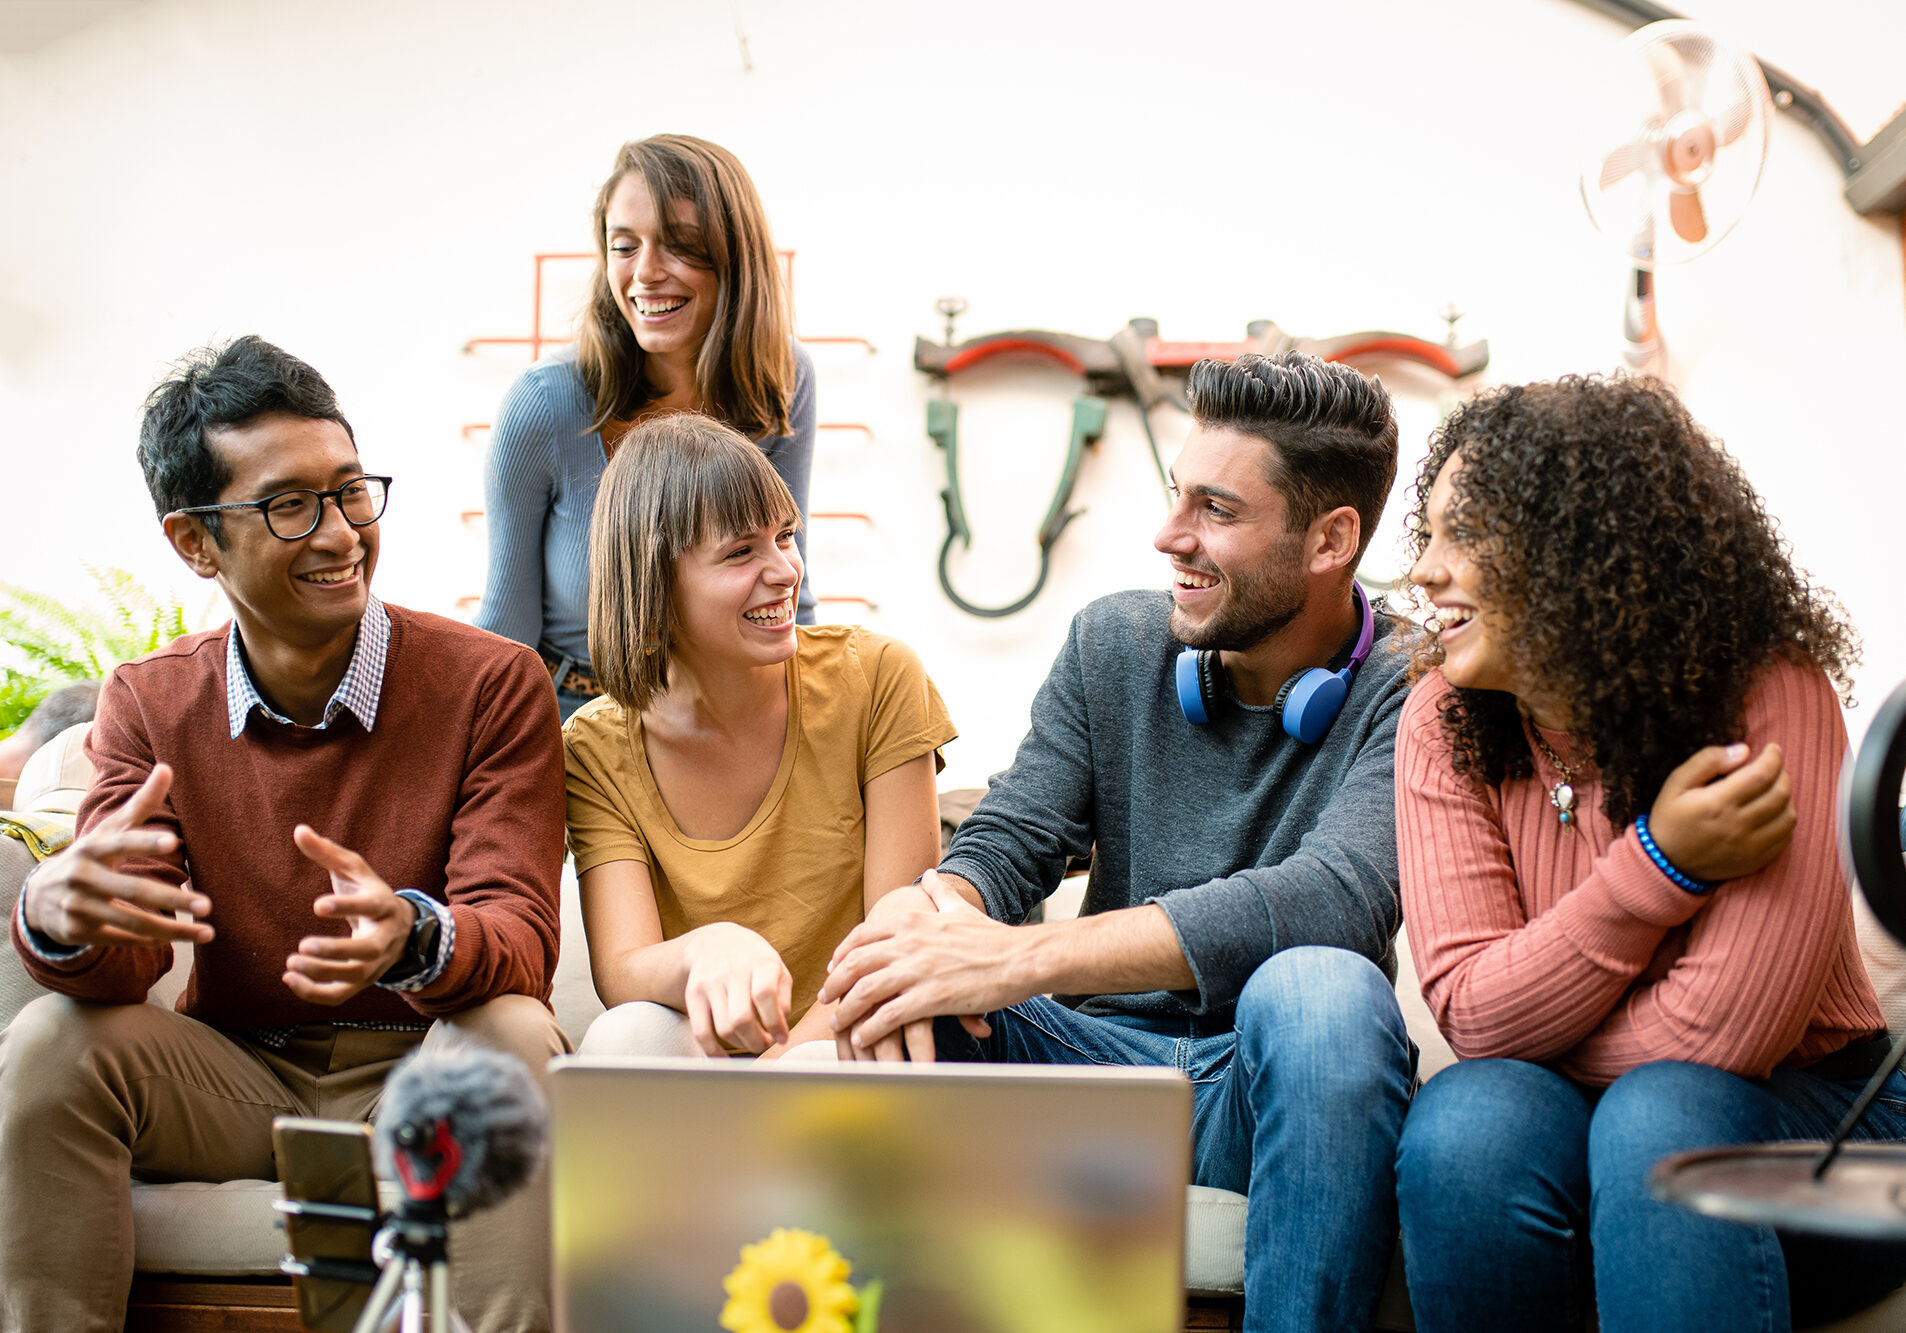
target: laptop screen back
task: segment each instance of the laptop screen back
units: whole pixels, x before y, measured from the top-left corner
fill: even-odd
[[[1183,1228],[1189,1156],[1190,1087],[1174,1071],[933,1066],[760,1066],[747,1063],[568,1059],[557,1062],[551,1077],[553,1218],[558,1329],[565,1333],[713,1333],[723,1327],[743,1333],[868,1333],[863,1307],[875,1306],[874,1327],[903,1333],[1174,1333],[1183,1326]]]

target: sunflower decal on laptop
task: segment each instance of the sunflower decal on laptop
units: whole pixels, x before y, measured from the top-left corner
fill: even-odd
[[[882,1283],[870,1282],[857,1289],[847,1282],[852,1268],[824,1236],[797,1229],[776,1228],[765,1240],[743,1246],[738,1263],[722,1282],[728,1298],[720,1314],[720,1326],[731,1333],[877,1333]]]

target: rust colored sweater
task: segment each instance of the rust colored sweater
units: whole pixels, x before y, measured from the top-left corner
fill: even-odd
[[[187,878],[211,900],[215,939],[196,948],[194,970],[178,1004],[181,1013],[233,1031],[342,1020],[408,1022],[452,1014],[507,992],[547,999],[557,958],[559,877],[563,854],[564,769],[554,692],[537,654],[525,647],[447,619],[386,605],[392,627],[374,730],[367,732],[347,709],[326,729],[286,726],[255,715],[233,740],[226,713],[225,646],[230,627],[190,636],[115,671],[102,692],[87,746],[96,777],[78,812],[81,833],[130,798],[157,761],[169,762],[176,773],[166,809],[152,822],[178,832],[183,851],[170,859],[128,861],[122,869],[176,883]],[[347,924],[315,917],[310,904],[329,890],[329,876],[296,850],[290,832],[300,821],[359,853],[392,888],[414,888],[448,905],[455,921],[455,949],[441,976],[414,994],[370,987],[339,1007],[308,1004],[281,983],[285,961],[306,934],[346,934]],[[67,964],[47,964],[22,945],[16,913],[14,946],[39,984],[79,999],[138,1003],[172,962],[169,947],[92,948]]]
[[[1484,788],[1455,775],[1437,709],[1450,688],[1438,671],[1414,688],[1399,727],[1396,766],[1402,899],[1412,950],[1430,1010],[1459,1058],[1512,1057],[1542,1063],[1586,1084],[1605,1085],[1643,1062],[1682,1059],[1761,1079],[1779,1064],[1803,1066],[1884,1028],[1885,1021],[1858,954],[1849,893],[1837,856],[1834,791],[1847,740],[1835,693],[1819,669],[1780,661],[1766,670],[1746,698],[1743,737],[1756,755],[1770,741],[1781,745],[1799,821],[1791,846],[1765,868],[1697,896],[1678,888],[1648,859],[1632,826],[1617,837],[1600,807],[1603,791],[1594,770],[1577,768],[1576,832],[1560,824],[1548,794],[1560,775],[1537,750],[1534,776]],[[1552,748],[1573,767],[1565,734],[1543,730]]]

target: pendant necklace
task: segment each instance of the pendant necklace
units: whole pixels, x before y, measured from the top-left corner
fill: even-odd
[[[1550,789],[1549,798],[1551,805],[1557,810],[1559,822],[1566,827],[1574,826],[1576,818],[1574,812],[1576,793],[1573,783],[1574,771],[1571,766],[1564,764],[1542,736],[1539,729],[1532,724],[1530,730],[1538,746],[1554,768],[1559,772],[1560,778]]]

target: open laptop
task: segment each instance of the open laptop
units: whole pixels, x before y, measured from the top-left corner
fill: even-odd
[[[749,1333],[851,1333],[1176,1333],[1183,1328],[1183,1237],[1189,1157],[1190,1087],[1175,1070],[977,1066],[757,1065],[750,1062],[567,1058],[555,1062],[550,1079],[556,1326],[560,1333],[716,1333],[725,1326]],[[879,1319],[857,1326],[856,1312],[872,1303]]]

